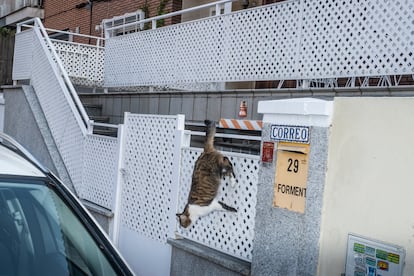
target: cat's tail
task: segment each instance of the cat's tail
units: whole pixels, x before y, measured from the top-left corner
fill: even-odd
[[[205,119],[206,129],[206,138],[204,147],[204,151],[213,151],[214,149],[214,137],[216,133],[216,124],[214,121],[206,120]]]

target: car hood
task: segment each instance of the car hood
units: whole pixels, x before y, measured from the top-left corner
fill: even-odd
[[[41,171],[35,166],[19,155],[6,147],[0,146],[0,174],[9,175],[31,176],[34,177],[45,177],[45,174]]]

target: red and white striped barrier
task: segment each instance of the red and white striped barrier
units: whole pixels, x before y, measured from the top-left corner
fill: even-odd
[[[261,131],[262,129],[262,125],[263,125],[262,121],[252,120],[246,120],[228,119],[220,119],[219,123],[219,127],[222,128],[238,129],[247,130],[256,130]]]

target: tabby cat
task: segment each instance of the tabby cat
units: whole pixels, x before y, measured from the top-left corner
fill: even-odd
[[[233,170],[233,166],[229,159],[219,152],[214,147],[214,138],[216,131],[216,127],[215,123],[206,119],[206,139],[203,152],[196,161],[193,172],[191,188],[189,194],[187,203],[183,212],[177,215],[179,222],[182,227],[187,228],[199,218],[217,210],[225,211],[238,212],[235,208],[231,207],[220,201],[216,198],[221,180],[224,176],[229,176],[232,187],[236,185],[235,175]]]

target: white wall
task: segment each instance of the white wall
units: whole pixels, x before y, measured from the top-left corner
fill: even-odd
[[[320,244],[319,275],[339,275],[345,271],[345,267],[347,244],[347,234],[351,232],[379,240],[399,245],[405,248],[406,254],[404,275],[414,275],[414,127],[414,98],[336,98],[334,102],[334,110],[329,147],[327,173],[323,207]]]

